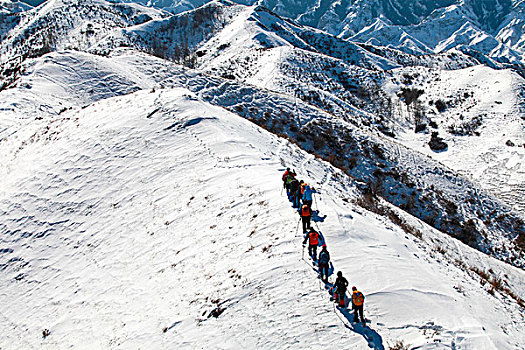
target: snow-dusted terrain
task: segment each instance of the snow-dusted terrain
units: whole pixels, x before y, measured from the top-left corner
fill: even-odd
[[[419,349],[525,349],[524,171],[525,145],[524,122],[525,82],[519,66],[497,61],[516,53],[471,53],[488,42],[466,26],[453,37],[465,47],[455,47],[454,40],[440,43],[440,49],[402,33],[408,22],[420,19],[422,24],[410,27],[415,33],[462,14],[493,35],[496,28],[468,1],[455,8],[450,1],[417,1],[404,18],[385,17],[357,35],[388,33],[391,45],[369,40],[367,44],[347,40],[366,19],[374,5],[400,7],[403,1],[318,2],[315,6],[306,1],[292,9],[286,1],[235,4],[227,1],[89,1],[53,0],[39,6],[0,1],[0,241],[0,326],[3,331],[0,349],[67,348],[313,348],[400,349],[400,344]],[[311,262],[302,251],[297,214],[282,192],[280,177],[288,165],[316,189],[317,226],[327,242],[334,266],[365,294],[368,327],[353,324],[349,312],[334,307]],[[510,28],[519,28],[519,16],[512,17],[508,3],[500,0],[507,27],[504,37],[520,50]],[[447,144],[443,150],[431,149],[429,141],[437,137]],[[479,38],[478,46],[465,41],[467,33]],[[348,19],[334,27],[334,12]],[[339,38],[323,31],[343,30]],[[404,45],[394,45],[398,33]]]
[[[491,1],[461,0],[339,0],[335,1],[321,0],[240,0],[236,2],[246,5],[261,5],[282,16],[293,19],[304,25],[318,28],[340,37],[381,46],[394,47],[409,53],[426,54],[440,52],[456,47],[467,52],[472,50],[496,60],[493,64],[514,63],[523,63],[524,43],[522,36],[524,29],[524,2],[519,0],[497,0]],[[167,10],[175,14],[200,7],[212,0],[124,0],[129,3],[139,3]]]
[[[525,208],[523,200],[525,185],[525,140],[522,103],[517,95],[525,86],[522,78],[510,70],[497,71],[484,66],[478,66],[460,70],[436,72],[427,75],[424,71],[419,74],[423,81],[414,84],[425,91],[421,98],[421,103],[428,107],[426,124],[431,120],[437,124],[441,134],[446,136],[449,147],[447,152],[433,152],[428,146],[428,133],[413,133],[413,130],[405,130],[401,138],[406,145],[429,155],[479,183],[523,212]],[[400,118],[409,120],[413,118],[413,113],[402,103],[398,103],[397,108]],[[443,101],[449,105],[441,112],[428,102]],[[404,70],[395,75],[400,78]]]
[[[320,348],[331,346],[367,348],[367,337],[379,348],[398,340],[424,348],[443,346],[459,348],[514,348],[523,346],[523,314],[512,300],[496,292],[495,297],[486,292],[477,279],[452,264],[455,255],[506,276],[516,291],[523,293],[523,271],[511,268],[424,226],[424,241],[420,241],[389,222],[348,203],[356,195],[350,180],[333,168],[250,123],[196,98],[190,91],[182,89],[162,89],[103,100],[84,109],[76,108],[39,123],[34,136],[26,139],[16,134],[4,138],[2,151],[19,146],[2,171],[2,295],[2,348],[101,348],[172,347],[269,348],[273,347]],[[280,175],[284,165],[294,165],[299,174],[318,189],[317,205],[324,222],[318,224],[331,251],[335,268],[341,271],[367,295],[366,316],[370,321],[370,329],[349,325],[344,315],[334,309],[309,262],[301,260],[301,238],[296,236],[297,215],[281,193]],[[218,318],[206,317],[217,304],[225,310]],[[51,329],[51,335],[42,340],[41,329]],[[448,259],[436,250],[438,246],[447,250]]]

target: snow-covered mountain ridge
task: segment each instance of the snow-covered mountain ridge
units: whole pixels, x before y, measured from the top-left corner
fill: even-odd
[[[80,33],[85,36],[107,35],[100,41],[71,40],[71,35],[57,35],[73,31],[66,16],[67,0],[47,4],[34,13],[35,17],[17,28],[2,47],[9,56],[24,51],[28,43],[37,43],[31,55],[40,55],[43,48],[37,45],[44,37],[36,28],[44,21],[54,21],[55,48],[69,47],[109,56],[117,47],[128,46],[181,62],[205,72],[209,75],[192,83],[191,90],[201,91],[203,98],[225,107],[272,130],[292,137],[303,147],[328,159],[385,198],[435,227],[454,235],[488,253],[521,266],[523,257],[519,249],[524,234],[523,220],[496,201],[461,179],[445,184],[426,173],[426,166],[414,172],[412,159],[421,159],[420,155],[400,156],[400,147],[386,138],[367,135],[381,132],[391,137],[415,121],[416,129],[426,121],[416,115],[425,112],[426,106],[396,116],[394,105],[408,102],[399,91],[415,91],[416,76],[428,77],[432,70],[448,67],[461,68],[472,66],[476,62],[458,51],[429,58],[421,58],[373,47],[367,49],[284,19],[259,6],[247,7],[228,2],[214,2],[193,11],[174,16],[158,13],[156,20],[150,9],[133,6],[122,12],[126,18],[144,18],[143,13],[152,18],[141,24],[121,29],[122,17],[105,16],[106,20],[115,19],[115,23],[92,34]],[[109,14],[117,13],[114,5],[98,0],[83,10],[94,16],[107,5]],[[224,91],[224,81],[209,77],[210,73],[254,85],[258,88],[232,83],[230,91]],[[288,95],[292,92],[293,106],[283,107],[290,102],[263,91],[268,88]],[[419,66],[424,74],[413,73],[413,69],[402,68],[407,61]],[[503,197],[513,206],[519,206],[519,196]],[[182,84],[177,78],[167,78],[166,84]],[[298,105],[305,106],[307,115],[297,114]],[[394,67],[399,67],[399,81],[392,75]],[[491,204],[480,212],[479,207],[486,200]],[[433,128],[440,130],[439,124],[429,119]],[[458,196],[457,184],[462,184],[462,194]],[[522,172],[518,166],[508,172]],[[386,85],[388,81],[395,82],[395,87]],[[467,151],[457,157],[471,156]],[[524,157],[523,152],[518,150],[517,157]],[[88,19],[81,25],[86,26],[92,22]],[[449,173],[446,168],[436,174]],[[327,112],[319,115],[316,108]],[[437,184],[444,187],[434,191]],[[250,101],[238,96],[249,96]],[[520,116],[512,113],[513,120]],[[492,177],[490,171],[483,176]],[[88,88],[88,95],[95,89]],[[442,168],[437,162],[433,167]],[[335,82],[336,86],[324,82]]]
[[[143,6],[94,1],[76,12],[69,12],[68,0],[60,0],[18,15],[1,46],[3,84],[0,93],[0,156],[4,181],[0,189],[2,246],[0,252],[4,298],[1,321],[11,336],[0,347],[23,343],[23,347],[138,347],[153,344],[157,347],[280,347],[323,348],[327,343],[358,348],[391,346],[398,338],[418,348],[523,348],[524,253],[523,196],[523,78],[512,69],[494,69],[460,50],[420,56],[385,47],[348,41],[277,15],[263,6],[245,6],[221,0],[177,15]],[[318,223],[329,244],[335,266],[368,295],[371,331],[350,325],[326,301],[327,294],[300,257],[300,237],[295,237],[296,214],[280,196],[279,177],[285,165],[293,165],[302,177],[319,189],[319,211],[327,220]],[[438,151],[429,148],[429,141],[441,138],[448,148]],[[218,305],[226,310],[217,320],[205,317]],[[51,328],[52,336],[40,340],[41,328]],[[72,267],[89,271],[85,275],[72,271]]]
[[[425,233],[420,239],[409,235],[391,222],[351,204],[359,195],[354,183],[339,170],[233,114],[207,104],[188,89],[165,89],[145,90],[108,99],[29,122],[17,119],[17,134],[3,135],[2,159],[9,159],[9,167],[2,168],[1,211],[3,217],[1,266],[4,273],[0,281],[4,297],[0,303],[2,328],[8,330],[0,343],[3,349],[80,347],[123,348],[149,346],[161,348],[190,347],[324,348],[328,344],[345,347],[382,349],[399,341],[421,348],[452,347],[517,348],[525,343],[520,327],[524,316],[514,301],[498,291],[481,288],[479,277],[465,266],[478,268],[502,277],[517,295],[524,293],[523,271],[491,258],[406,216],[405,220]],[[316,275],[301,258],[301,238],[296,236],[297,215],[281,194],[282,162],[294,166],[301,176],[319,190],[317,207],[326,220],[318,224],[329,246],[335,268],[341,270],[366,293],[369,329],[343,326],[351,323],[329,303],[326,291],[315,282]],[[121,56],[112,67],[134,67],[137,57]],[[207,317],[218,305],[224,310],[218,318]],[[52,332],[45,340],[40,335],[44,327]]]
[[[299,23],[324,30],[334,35],[347,39],[400,49],[408,53],[424,54],[441,52],[454,47],[466,52],[479,53],[503,63],[518,63],[523,64],[524,44],[522,37],[524,22],[524,5],[522,1],[514,0],[481,1],[471,0],[466,1],[454,0],[394,0],[349,0],[329,1],[259,0],[239,0],[238,3],[246,5],[261,5],[282,16],[293,19]],[[211,0],[125,0],[129,3],[137,3],[167,10],[173,13],[179,13],[197,8]]]
[[[521,265],[520,254],[510,244],[517,242],[512,233],[521,230],[513,221],[514,216],[510,213],[503,214],[503,207],[470,183],[428,158],[423,158],[398,144],[364,133],[350,124],[318,111],[301,102],[264,91],[196,74],[188,74],[176,66],[165,67],[162,61],[140,58],[132,60],[136,65],[123,70],[104,58],[94,59],[89,56],[68,53],[50,56],[29,75],[29,80],[21,80],[22,89],[5,91],[4,97],[10,102],[13,119],[20,113],[24,115],[58,113],[67,109],[72,103],[83,104],[100,99],[161,84],[165,86],[185,86],[198,93],[205,99],[221,105],[278,133],[287,127],[290,137],[297,137],[303,147],[317,153],[325,154],[328,160],[336,149],[339,154],[348,154],[347,158],[334,157],[330,160],[340,166],[357,158],[356,163],[345,171],[361,181],[368,182],[378,192],[393,202],[443,230],[453,232],[466,242],[517,265]],[[460,222],[467,222],[479,206],[476,200],[463,201],[464,196],[476,198],[484,203],[485,208],[481,215],[486,215],[487,221],[479,224],[492,226],[480,236],[471,228],[465,229],[450,218],[459,218]],[[285,111],[294,109],[298,119],[293,119],[282,125],[275,119],[265,119],[280,110]],[[95,68],[105,78],[94,87],[91,70]],[[67,71],[76,71],[75,89],[71,90]],[[315,134],[308,133],[302,125],[310,125],[310,129],[322,133],[322,138],[315,138]],[[234,96],[253,96],[253,101],[240,101]],[[54,105],[47,104],[44,111],[41,101],[55,101]],[[26,107],[17,101],[35,101]],[[460,207],[444,210],[451,205],[451,200]],[[344,135],[343,142],[337,140],[338,135]],[[113,86],[123,86],[116,92]],[[70,95],[76,96],[75,100],[66,97]],[[13,126],[5,131],[8,135]],[[379,176],[382,184],[375,181]],[[92,91],[81,92],[91,87]],[[49,91],[42,95],[42,91]]]
[[[470,0],[466,1],[454,0],[349,0],[329,1],[259,0],[238,0],[240,4],[252,5],[256,4],[264,6],[278,14],[295,20],[302,24],[321,29],[342,38],[390,47],[395,47],[409,53],[424,54],[440,52],[455,47],[466,52],[473,50],[503,63],[512,62],[523,64],[524,47],[522,38],[524,5],[522,1],[512,0],[482,1]],[[170,1],[130,0],[126,2],[137,2],[178,13],[202,6],[206,1],[200,0]]]

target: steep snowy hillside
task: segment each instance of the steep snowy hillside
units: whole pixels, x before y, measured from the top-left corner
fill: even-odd
[[[399,146],[392,138],[404,121],[392,117],[395,99],[384,86],[390,74],[386,69],[410,64],[427,68],[462,68],[471,66],[477,62],[458,52],[422,58],[371,46],[360,46],[284,19],[259,6],[248,7],[222,2],[214,2],[195,10],[174,16],[163,13],[142,24],[123,28],[118,16],[106,17],[112,23],[106,26],[109,34],[85,50],[110,57],[119,47],[129,46],[197,68],[206,74],[186,73],[183,67],[175,68],[176,74],[171,76],[162,63],[138,59],[132,70],[140,74],[134,76],[104,59],[88,59],[88,67],[82,67],[85,57],[71,57],[81,89],[74,97],[87,102],[118,94],[113,85],[124,81],[129,92],[156,84],[175,87],[184,86],[199,94],[203,99],[224,107],[276,133],[285,135],[307,150],[339,167],[362,184],[361,190],[381,197],[439,229],[484,252],[517,266],[522,266],[525,229],[523,218],[478,185],[420,154]],[[4,86],[18,85],[19,89],[5,91],[7,96],[14,94],[17,101],[23,96],[35,97],[30,89],[36,76],[61,80],[60,74],[70,70],[70,53],[53,55],[51,67],[39,66],[46,61],[26,59],[2,70],[10,78]],[[56,21],[55,31],[69,39],[76,29],[71,27],[68,12],[64,1],[46,3],[36,17]],[[55,100],[38,107],[63,112],[69,105],[69,94],[60,94]],[[16,28],[15,33],[31,33],[37,27],[31,21]],[[109,14],[117,11],[115,5],[99,0],[95,6],[106,7]],[[85,68],[103,72],[94,83]],[[17,109],[34,108],[35,104],[15,103],[7,101]],[[4,45],[6,52],[12,53],[23,48],[19,45]],[[28,69],[32,70],[30,79],[18,78]],[[514,207],[517,196],[504,198]],[[255,63],[249,57],[258,50],[261,54],[255,56]],[[99,83],[108,85],[101,89],[95,88]],[[55,85],[50,92],[64,89]],[[38,34],[30,34],[29,38],[38,38]],[[131,9],[135,8],[122,5],[121,9]],[[508,171],[520,172],[517,167]],[[211,75],[222,75],[223,79]]]
[[[504,63],[514,62],[523,65],[524,46],[521,37],[524,25],[523,16],[524,3],[517,0],[478,1],[474,0],[463,1],[455,0],[355,0],[323,1],[265,0],[260,1],[248,0],[237,0],[239,4],[263,6],[280,15],[295,20],[299,23],[324,30],[334,35],[347,39],[398,48],[408,53],[426,54],[445,50],[454,47],[459,48],[472,55],[482,54]],[[136,2],[178,13],[196,8],[211,0],[125,0],[125,2]],[[473,48],[476,52],[470,53]]]
[[[20,2],[13,2],[10,0],[0,0],[0,14],[4,15],[9,14],[21,12],[30,10],[32,8],[30,5]],[[3,17],[4,20],[7,17]]]
[[[274,132],[296,140],[300,146],[326,159],[342,169],[361,183],[363,191],[372,191],[436,227],[485,252],[521,267],[524,262],[520,251],[523,237],[523,221],[490,195],[438,163],[420,155],[386,138],[372,135],[348,122],[335,117],[307,104],[300,100],[267,91],[200,74],[176,65],[166,65],[165,61],[125,50],[109,58],[71,52],[50,55],[35,61],[34,67],[20,82],[20,88],[6,90],[0,97],[3,102],[6,118],[12,115],[15,120],[20,113],[41,118],[66,111],[74,103],[84,103],[137,90],[159,86],[186,87],[199,94],[203,99],[224,107]],[[75,84],[68,83],[71,71],[75,72]],[[94,68],[100,76],[94,82],[92,74]],[[10,128],[4,132],[9,133],[16,129]]]
[[[480,53],[504,63],[513,62],[523,64],[524,46],[522,35],[524,28],[523,14],[525,4],[518,0],[505,0],[485,1],[469,0],[465,1],[455,0],[344,0],[332,1],[307,0],[298,2],[294,0],[239,0],[235,2],[245,5],[261,5],[282,16],[293,19],[302,24],[321,29],[337,36],[378,45],[396,47],[408,53],[425,53],[438,52],[453,47],[462,48],[466,53],[475,48],[476,55]],[[176,14],[197,8],[212,0],[112,0],[111,2],[137,3],[166,10]],[[34,6],[43,1],[26,1]]]
[[[468,1],[380,1],[295,2],[296,21],[277,15],[287,1],[261,1],[250,7],[227,1],[92,1],[54,0],[24,12],[0,12],[1,25],[0,102],[0,218],[0,327],[5,330],[0,348],[299,348],[391,348],[510,349],[525,348],[525,276],[524,157],[524,75],[498,61],[510,44],[499,46],[493,59],[473,49],[489,49],[501,20],[508,43],[521,23],[510,21],[511,2],[498,0],[487,8]],[[311,262],[302,251],[298,215],[282,193],[280,175],[288,165],[316,189],[314,226],[320,230],[331,252],[334,271],[340,270],[366,295],[367,328],[353,323],[348,311],[335,309]],[[393,39],[403,43],[405,51],[380,45],[382,38],[359,44],[304,25],[327,29],[337,16],[365,28],[359,35],[376,35],[388,26]],[[471,21],[451,38],[436,32],[434,44],[419,39],[417,32],[460,17]],[[370,17],[352,17],[358,10],[369,11]],[[435,50],[438,41],[442,52],[422,55]],[[173,12],[145,7],[152,4]]]
[[[396,71],[386,89],[391,89],[392,96],[405,96],[400,90],[410,86],[411,91],[420,91],[421,95],[409,104],[402,97],[395,103],[394,114],[398,115],[398,120],[405,120],[412,128],[405,128],[400,134],[400,138],[407,146],[429,155],[452,168],[457,170],[513,205],[518,211],[525,211],[524,193],[525,187],[525,141],[522,91],[525,86],[525,80],[511,70],[497,71],[481,66],[449,71],[430,71],[422,69],[400,70]],[[438,132],[447,144],[446,152],[434,152],[429,146],[429,141],[433,132]],[[401,84],[405,80],[410,80],[410,85]]]
[[[134,25],[165,16],[168,14],[154,9],[133,4],[114,4],[101,0],[96,0],[85,3],[69,0],[55,0],[47,2],[36,9],[13,16],[18,19],[18,25],[7,33],[3,38],[0,51],[3,55],[2,61],[16,57],[37,57],[52,51],[66,49],[87,50],[114,29]]]
[[[522,310],[502,289],[483,287],[475,271],[489,271],[517,295],[524,295],[524,272],[494,260],[406,216],[405,220],[426,233],[417,239],[393,224],[350,203],[360,198],[351,180],[338,170],[229,112],[210,106],[186,89],[161,89],[112,98],[28,123],[24,118],[17,120],[16,132],[2,135],[3,184],[0,190],[2,229],[0,323],[6,332],[0,343],[2,348],[129,347],[194,347],[321,348],[329,346],[382,349],[399,341],[421,348],[486,348],[509,349],[524,346]],[[334,308],[306,258],[302,260],[301,237],[296,236],[297,214],[281,194],[280,176],[285,165],[293,165],[302,177],[318,189],[316,207],[324,221],[317,223],[330,249],[335,270],[342,270],[366,295],[366,317],[370,326],[352,325],[346,313]],[[42,337],[42,329],[49,329],[50,335]]]

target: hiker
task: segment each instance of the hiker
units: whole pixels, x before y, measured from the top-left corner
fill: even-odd
[[[327,248],[326,244],[322,244],[322,249],[319,255],[319,258],[318,263],[320,275],[323,282],[327,283],[328,280],[329,270],[330,255],[328,251],[327,252]]]
[[[305,245],[308,240],[309,242],[308,252],[314,261],[317,260],[317,246],[319,243],[319,234],[312,228],[310,228],[309,232],[305,237],[304,241],[303,242],[303,246]]]
[[[303,191],[302,199],[304,204],[308,205],[309,208],[312,208],[313,197],[313,192],[309,185],[306,185],[304,188],[304,193]]]
[[[345,307],[345,295],[348,284],[348,281],[343,276],[341,271],[338,271],[336,280],[334,284],[335,289],[334,290],[334,298],[336,303],[338,303],[340,307]]]
[[[307,229],[310,229],[310,225],[312,213],[311,209],[307,205],[303,205],[301,208],[299,213],[301,217],[302,221],[303,230],[303,234],[305,234],[307,233]]]
[[[298,180],[294,178],[291,183],[290,186],[291,199],[293,204],[293,208],[298,207],[297,205],[296,207],[297,199],[297,191],[300,185],[299,181]]]
[[[285,187],[287,191],[287,195],[290,201],[291,199],[291,184],[294,179],[295,181],[295,174],[292,170],[292,172],[288,173],[285,179]]]
[[[303,180],[300,180],[297,188],[295,193],[294,202],[294,208],[300,208],[301,206],[301,196],[302,198],[301,189],[301,185],[303,182]]]
[[[365,320],[363,314],[363,306],[365,297],[364,296],[354,285],[352,288],[353,293],[352,294],[352,307],[354,311],[354,321],[356,324],[359,320],[359,315],[362,323],[365,324]]]
[[[287,168],[285,172],[283,173],[282,178],[283,184],[283,188],[286,188],[286,181],[287,177],[290,173],[290,168]]]
[[[301,197],[304,192],[305,187],[308,185],[307,183],[303,182],[301,184]]]

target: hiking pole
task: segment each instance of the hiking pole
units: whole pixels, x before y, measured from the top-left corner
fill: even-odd
[[[298,236],[298,232],[299,224],[301,220],[301,219],[300,217],[297,223],[295,235],[297,237]]]
[[[319,212],[319,208],[317,202],[317,197],[318,196],[314,195],[313,196],[315,203],[317,212],[318,210]]]
[[[303,243],[302,248],[302,255],[301,259],[304,260],[304,252],[305,246]]]

